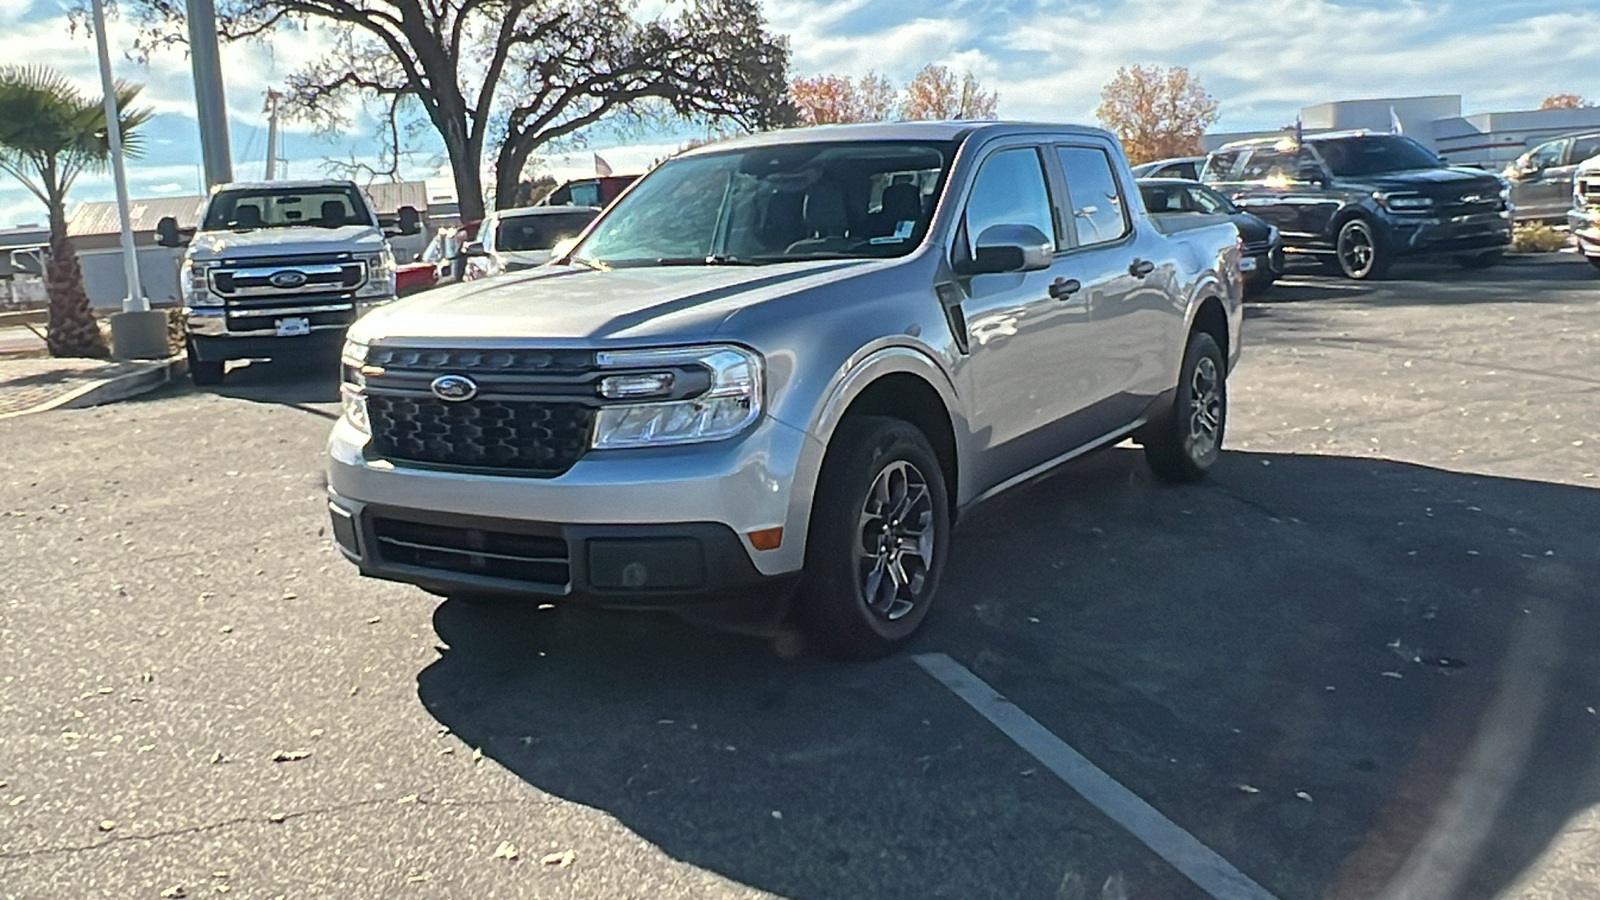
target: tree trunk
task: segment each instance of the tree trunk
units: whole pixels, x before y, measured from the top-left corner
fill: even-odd
[[[518,139],[518,135],[507,136],[498,154],[495,174],[496,178],[495,204],[498,209],[508,208],[514,205],[519,192],[521,177],[533,148],[530,142]]]
[[[50,250],[46,268],[46,285],[48,300],[47,348],[53,357],[109,358],[110,352],[93,312],[84,286],[82,272],[74,247],[67,237],[63,198],[52,198],[49,211],[50,237]]]
[[[457,193],[460,220],[464,223],[477,223],[485,217],[485,208],[480,167],[482,159],[471,151],[469,138],[454,120],[445,120],[448,124],[440,129],[450,162]]]

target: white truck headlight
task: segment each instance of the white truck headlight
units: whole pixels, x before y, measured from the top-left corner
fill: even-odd
[[[695,396],[663,402],[645,402],[602,407],[597,418],[592,447],[599,449],[617,449],[716,441],[737,435],[760,417],[762,411],[764,362],[756,353],[733,345],[660,350],[604,352],[597,355],[601,368],[623,370],[602,380],[600,389],[603,396],[643,399],[651,393],[670,393],[678,381],[671,370],[683,367],[703,367],[709,375],[709,387]]]
[[[340,392],[342,412],[345,420],[363,434],[371,435],[371,428],[365,394],[365,376],[363,371],[366,361],[368,347],[365,343],[347,339],[341,355],[341,381]]]
[[[396,291],[396,262],[391,248],[385,247],[381,252],[362,255],[361,260],[366,264],[367,280],[357,291],[357,296],[363,298],[392,298]]]
[[[186,261],[180,272],[180,286],[184,305],[190,307],[217,307],[225,305],[223,298],[211,292],[209,284],[209,268],[207,264]]]

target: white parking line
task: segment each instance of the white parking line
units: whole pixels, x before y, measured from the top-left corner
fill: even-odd
[[[1273,895],[1069,746],[971,672],[942,652],[914,656],[914,661],[1088,801],[1217,900],[1277,900]]]

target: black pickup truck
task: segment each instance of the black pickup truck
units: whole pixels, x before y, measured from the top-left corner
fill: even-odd
[[[1355,132],[1247,140],[1226,145],[1209,156],[1201,178],[1231,197],[1238,206],[1268,221],[1281,231],[1286,254],[1315,258],[1352,279],[1381,279],[1399,257],[1448,256],[1467,268],[1486,268],[1498,262],[1511,241],[1511,216],[1506,183],[1495,175],[1478,170],[1450,167],[1417,142],[1400,135]]]

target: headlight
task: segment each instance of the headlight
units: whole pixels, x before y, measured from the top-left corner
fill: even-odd
[[[212,307],[225,305],[223,299],[209,290],[209,265],[201,263],[185,261],[180,276],[180,284],[184,305],[191,307]]]
[[[1398,213],[1424,213],[1432,210],[1435,204],[1432,198],[1420,194],[1410,193],[1375,193],[1374,198],[1380,205],[1389,210]]]
[[[340,391],[342,412],[346,421],[363,434],[372,434],[364,392],[366,386],[363,372],[368,348],[366,344],[353,340],[346,340],[341,356],[341,384]]]
[[[603,397],[619,399],[669,395],[692,382],[704,382],[704,389],[687,398],[658,402],[606,406],[599,411],[592,445],[598,450],[681,444],[721,440],[738,434],[758,419],[762,411],[764,362],[756,353],[732,345],[663,350],[604,352],[597,355],[602,368],[624,370],[603,378],[599,389]]]
[[[357,297],[391,297],[395,294],[396,264],[392,250],[386,246],[381,252],[360,256],[367,267],[367,280],[357,292]]]

